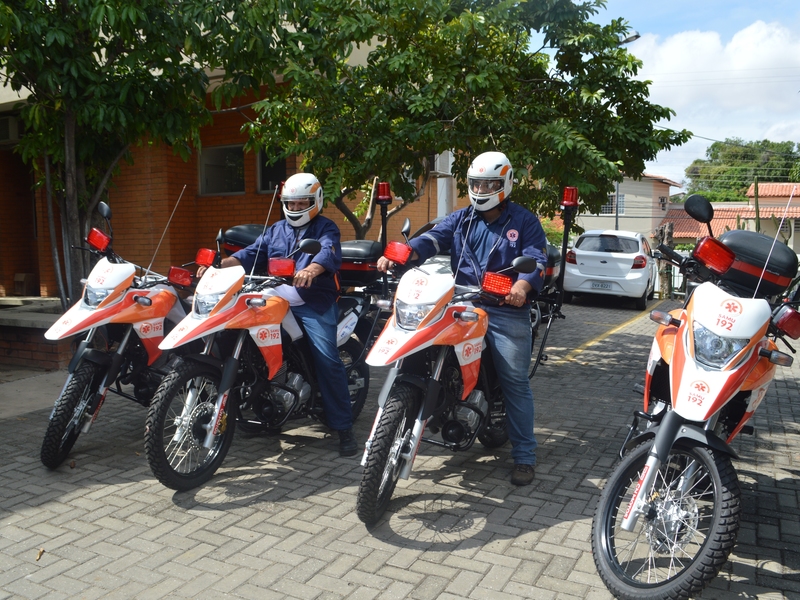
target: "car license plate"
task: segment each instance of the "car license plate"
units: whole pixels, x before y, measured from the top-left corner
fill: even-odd
[[[612,286],[611,285],[610,283],[604,282],[592,282],[591,284],[591,288],[594,289],[599,289],[610,290]]]

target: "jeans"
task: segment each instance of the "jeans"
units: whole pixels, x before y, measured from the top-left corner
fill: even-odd
[[[481,306],[490,317],[486,339],[492,355],[499,383],[505,397],[507,432],[512,445],[511,455],[515,464],[535,465],[537,444],[534,434],[534,400],[528,377],[530,367],[532,334],[529,310],[486,306]]]
[[[338,310],[334,303],[322,315],[306,305],[294,306],[290,309],[294,315],[303,325],[313,357],[317,383],[318,383],[328,424],[334,431],[351,429],[353,423],[347,375],[336,345],[336,337]]]

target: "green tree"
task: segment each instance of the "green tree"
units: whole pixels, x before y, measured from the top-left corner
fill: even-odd
[[[636,177],[659,151],[686,142],[690,133],[655,128],[655,124],[674,115],[671,110],[648,102],[648,82],[635,79],[641,64],[618,42],[628,29],[621,19],[602,27],[589,20],[603,1],[575,3],[565,0],[530,1],[466,0],[335,0],[310,3],[297,22],[299,45],[287,50],[286,78],[290,84],[258,105],[260,118],[249,126],[252,147],[268,147],[276,158],[301,155],[304,167],[322,179],[328,195],[362,238],[370,228],[373,208],[368,199],[352,212],[343,200],[375,178],[388,182],[402,202],[391,210],[392,215],[422,194],[432,175],[431,156],[447,150],[455,150],[454,172],[463,195],[468,164],[479,152],[495,149],[506,152],[516,169],[515,200],[551,217],[558,209],[560,189],[565,185],[577,185],[586,210],[596,212],[623,173]],[[532,47],[533,32],[543,35],[543,47]],[[353,60],[360,51],[366,60]]]
[[[722,142],[715,142],[706,150],[706,159],[695,159],[685,172],[688,181],[687,194],[701,193],[713,202],[734,201],[745,201],[747,191],[757,176],[760,182],[779,182],[796,181],[792,172],[800,160],[800,147],[793,142],[774,142],[767,140],[746,142],[737,138],[730,138]]]
[[[70,256],[70,246],[79,246],[86,234],[93,209],[105,195],[108,184],[121,159],[129,158],[131,145],[147,140],[169,144],[186,158],[192,145],[199,146],[199,127],[211,119],[206,103],[209,70],[216,69],[225,75],[213,95],[218,105],[246,88],[258,89],[258,83],[270,83],[274,67],[278,64],[283,29],[273,2],[260,0],[244,3],[233,0],[183,0],[177,3],[160,0],[3,0],[0,4],[0,70],[12,89],[29,93],[19,112],[26,128],[18,148],[24,160],[43,170],[49,196],[60,197],[70,298],[80,292],[80,279],[89,267],[82,254]]]

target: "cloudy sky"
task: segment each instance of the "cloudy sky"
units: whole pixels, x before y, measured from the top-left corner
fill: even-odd
[[[593,20],[604,24],[615,18],[623,18],[642,36],[626,48],[644,62],[641,78],[651,80],[651,101],[673,109],[677,115],[663,125],[676,129],[689,129],[695,136],[691,141],[672,151],[659,153],[657,161],[647,164],[647,172],[668,177],[679,183],[683,181],[685,168],[696,158],[704,158],[707,147],[714,141],[737,137],[746,141],[763,140],[800,142],[800,0],[671,0],[667,1],[607,0],[606,9],[598,13]]]

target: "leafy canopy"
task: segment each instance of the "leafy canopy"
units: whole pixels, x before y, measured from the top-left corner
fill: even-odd
[[[620,45],[619,39],[628,30],[621,19],[603,27],[588,21],[603,2],[460,0],[329,0],[307,2],[297,18],[297,44],[286,48],[284,76],[289,84],[259,104],[260,119],[247,126],[254,147],[265,147],[276,160],[297,154],[303,157],[303,167],[319,176],[331,198],[359,232],[359,221],[340,200],[377,178],[390,182],[394,193],[408,203],[421,194],[432,167],[429,157],[447,150],[455,150],[454,172],[463,195],[465,174],[472,157],[494,148],[507,153],[517,173],[514,199],[545,215],[555,214],[563,185],[576,185],[588,210],[597,211],[622,173],[637,177],[660,150],[684,143],[691,134],[656,128],[655,124],[674,115],[671,110],[648,102],[648,83],[634,78],[642,64]],[[531,47],[534,31],[543,35],[544,48]]]
[[[730,138],[722,142],[715,142],[706,150],[706,159],[697,159],[684,171],[689,181],[687,189],[688,194],[701,193],[713,202],[734,201],[745,201],[747,191],[756,178],[761,182],[782,182],[797,181],[798,169],[800,162],[800,146],[792,142],[774,142],[767,140],[747,142],[737,138]]]

